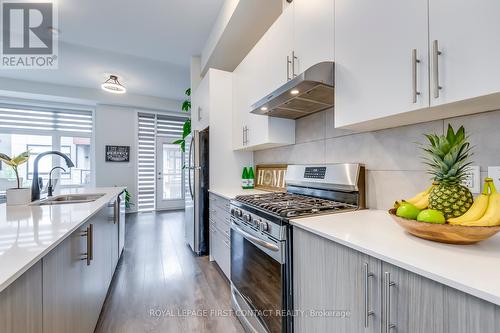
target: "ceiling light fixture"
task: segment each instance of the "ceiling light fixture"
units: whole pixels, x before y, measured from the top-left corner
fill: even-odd
[[[299,90],[295,89],[294,89],[289,92],[293,95],[295,95],[299,94]]]
[[[260,110],[262,111],[266,111],[269,109],[266,107],[261,107]]]
[[[117,76],[115,75],[110,75],[109,79],[108,79],[103,83],[101,84],[101,88],[106,91],[111,93],[118,94],[122,94],[126,93],[126,89],[119,81]]]

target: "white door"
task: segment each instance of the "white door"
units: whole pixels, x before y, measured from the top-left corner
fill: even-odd
[[[429,4],[429,34],[431,46],[431,59],[434,54],[434,41],[437,41],[437,48],[442,53],[438,57],[438,68],[432,61],[431,76],[431,105],[437,105],[485,95],[500,92],[500,65],[499,61],[500,45],[498,34],[500,30],[500,0],[479,0],[475,1],[455,0],[431,0]],[[437,84],[442,87],[436,95],[434,90]],[[437,69],[438,77],[434,76]]]
[[[184,155],[177,144],[172,144],[173,140],[165,137],[157,137],[157,149],[156,160],[157,170],[156,193],[156,206],[157,210],[165,210],[184,209],[184,178],[183,171]]]
[[[294,33],[293,48],[297,57],[295,65],[295,74],[300,74],[316,63],[334,60],[334,0],[293,0],[294,12]]]
[[[384,0],[377,1],[367,0],[336,0],[335,5],[335,116],[336,128],[423,108],[429,106],[428,71],[428,49],[427,0],[410,0],[406,1]],[[415,50],[418,63],[412,63],[412,50]],[[412,76],[414,68],[416,77]]]

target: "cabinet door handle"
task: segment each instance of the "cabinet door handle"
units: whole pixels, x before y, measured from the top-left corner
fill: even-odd
[[[245,126],[246,130],[245,128],[245,134],[246,132],[245,137],[245,145],[248,145],[249,141],[248,136],[249,130],[248,126]]]
[[[198,120],[199,122],[202,118],[201,114],[202,110],[202,108],[200,107],[198,107]]]
[[[290,56],[287,55],[287,81],[290,81],[291,80],[290,73],[290,66],[292,63],[291,59],[290,61]]]
[[[417,57],[417,49],[413,49],[412,52],[411,58],[412,64],[412,102],[415,103],[417,102],[417,96],[421,94],[418,90],[417,85],[418,87],[418,81],[417,76],[418,68],[417,68],[420,61]]]
[[[86,260],[88,267],[91,263],[91,260],[93,260],[93,229],[92,224],[89,224],[89,225],[86,229],[81,235],[81,237],[86,237],[86,253],[83,253],[84,257],[80,260]]]
[[[392,287],[396,285],[395,283],[391,281],[391,276],[390,272],[385,272],[384,291],[385,295],[384,300],[384,311],[386,316],[385,331],[386,333],[390,333],[390,330],[396,327],[396,325],[392,323],[391,322],[391,317],[390,313],[391,309],[391,298],[390,294],[391,288]]]
[[[373,273],[369,272],[369,268],[368,263],[365,263],[364,266],[364,319],[364,327],[368,329],[369,323],[369,317],[375,314],[374,313],[373,311],[369,310],[369,278],[373,277],[374,275]]]
[[[433,97],[435,98],[439,98],[439,92],[442,88],[439,84],[439,57],[442,53],[443,52],[439,51],[438,40],[434,40],[432,46],[433,71]]]
[[[295,61],[299,59],[295,56],[295,52],[293,50],[292,52],[292,77],[294,78],[298,75],[296,74],[295,73]]]

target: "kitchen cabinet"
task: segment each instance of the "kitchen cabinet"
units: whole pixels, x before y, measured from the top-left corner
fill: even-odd
[[[335,5],[335,121],[336,127],[358,130],[374,130],[498,109],[500,105],[500,84],[496,78],[500,73],[496,55],[500,50],[500,44],[490,42],[496,39],[496,33],[500,28],[500,23],[495,14],[500,11],[500,3],[493,0],[482,0],[472,3],[463,1],[459,3],[449,0],[414,0],[399,2],[384,0],[375,3],[368,0],[336,0]]]
[[[42,263],[38,262],[22,275],[8,287],[0,293],[0,332],[5,333],[40,333],[44,332],[42,325],[43,321],[42,298]]]
[[[209,94],[209,82],[208,78],[202,80],[196,89],[197,90],[192,91],[192,107],[191,112],[192,126],[192,130],[203,130],[209,126],[210,99]]]
[[[384,0],[374,2],[369,0],[336,0],[335,5],[335,124],[337,128],[382,118],[408,111],[421,109],[429,105],[427,0],[396,1]],[[412,61],[415,53],[415,62]]]
[[[500,11],[500,2],[494,0],[464,1],[442,0],[431,0],[429,4],[429,36],[431,60],[434,54],[434,41],[437,41],[437,46],[441,54],[437,56],[437,62],[431,61],[431,73],[438,72],[438,77],[432,76],[431,81],[431,106],[439,105],[491,94],[500,92],[500,83],[498,79],[500,75],[500,66],[498,62],[498,55],[500,51],[500,44],[497,36],[500,29],[500,21],[497,16]],[[439,91],[435,89],[437,85],[442,87]]]
[[[293,36],[293,45],[292,47],[295,58],[295,74],[300,74],[312,66],[320,62],[327,61],[334,61],[334,0],[294,0],[292,3],[294,15],[292,32]]]
[[[297,332],[381,332],[381,302],[381,262],[346,247],[299,229],[294,229],[293,238],[293,281],[295,310],[305,311],[303,315],[295,317],[294,326]],[[336,310],[338,314],[321,312]],[[314,311],[319,312],[315,315]]]
[[[90,220],[71,235],[42,259],[43,263],[43,320],[44,332],[59,333],[75,332],[80,333],[88,333],[93,332],[101,311],[116,265],[118,253],[118,247],[117,243],[118,233],[117,224],[114,223],[114,205],[112,203],[95,214]],[[89,255],[91,260],[86,261]]]
[[[383,281],[383,302],[382,313],[384,314],[383,321],[383,326],[385,331],[404,332],[444,332],[444,320],[448,320],[443,315],[444,309],[443,305],[444,293],[444,286],[438,283],[410,272],[387,263],[382,263]]]
[[[291,76],[291,66],[287,62],[287,56],[290,57],[291,51],[292,36],[289,30],[293,12],[288,8],[269,29],[233,72],[233,149],[238,150],[257,150],[275,146],[295,144],[295,124],[294,120],[267,117],[250,113],[252,105],[265,96],[286,82]]]
[[[302,314],[294,318],[295,332],[394,332],[403,333],[426,332],[461,333],[471,332],[492,333],[500,331],[500,306],[485,301],[414,273],[367,255],[348,247],[298,228],[293,227],[293,286],[294,308]],[[314,312],[332,309],[348,313],[344,318],[340,312],[321,316]]]
[[[210,246],[210,259],[216,262],[228,279],[230,279],[230,249],[231,245],[230,240],[230,224],[229,201],[210,192],[209,199],[210,203],[209,204],[210,236],[209,242]]]

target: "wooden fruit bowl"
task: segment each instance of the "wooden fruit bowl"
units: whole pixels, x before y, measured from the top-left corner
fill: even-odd
[[[409,233],[417,237],[433,241],[451,244],[461,244],[459,245],[473,244],[488,238],[500,231],[500,226],[484,227],[479,226],[475,227],[446,224],[435,224],[416,221],[396,216],[396,209],[389,209],[390,216],[404,229]]]

